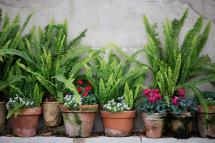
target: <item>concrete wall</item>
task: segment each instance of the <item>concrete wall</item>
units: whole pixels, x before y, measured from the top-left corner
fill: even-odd
[[[0,0],[0,7],[3,11],[3,14],[8,13],[13,18],[18,12],[20,14],[22,22],[30,12],[35,11],[34,15],[31,20],[28,29],[33,25],[40,25],[45,26],[53,17],[58,22],[63,22],[64,19],[67,19],[69,23],[69,32],[71,36],[76,35],[82,30],[87,28],[88,30],[86,37],[83,41],[84,44],[90,45],[95,48],[102,47],[109,43],[114,43],[120,46],[125,52],[131,53],[143,47],[146,42],[146,36],[143,24],[143,16],[144,14],[148,16],[150,21],[157,22],[161,33],[162,29],[162,23],[166,18],[171,19],[180,17],[184,9],[188,7],[190,13],[185,25],[182,35],[192,26],[199,15],[202,15],[206,23],[209,19],[212,23],[212,27],[215,27],[215,0]],[[215,28],[212,28],[207,45],[203,53],[209,55],[215,63],[215,52],[214,48],[215,42]],[[136,125],[137,129],[142,129],[141,119],[138,118],[139,124]],[[204,86],[205,89],[215,90],[210,84]],[[144,60],[146,58],[140,57]]]

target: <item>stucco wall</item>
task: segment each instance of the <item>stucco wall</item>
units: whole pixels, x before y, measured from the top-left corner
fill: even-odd
[[[13,18],[18,12],[20,14],[22,22],[30,12],[34,11],[34,15],[31,20],[28,29],[33,25],[40,25],[45,26],[53,17],[56,22],[63,22],[64,19],[67,19],[69,23],[69,32],[71,36],[76,35],[82,30],[87,28],[88,30],[86,37],[83,41],[84,44],[90,45],[95,48],[102,47],[109,43],[114,43],[120,46],[125,52],[131,53],[142,47],[146,42],[146,36],[143,24],[143,16],[144,14],[148,16],[150,21],[157,22],[159,27],[159,30],[162,31],[162,23],[166,18],[172,19],[178,17],[180,17],[184,9],[188,7],[190,13],[182,34],[192,26],[199,15],[202,15],[206,23],[209,19],[212,23],[212,30],[210,34],[208,42],[204,50],[204,54],[209,54],[209,55],[215,63],[215,52],[214,48],[215,42],[215,0],[0,0],[0,7],[3,11],[3,14],[8,13]],[[203,87],[206,89],[215,90],[211,85],[208,84]],[[142,129],[142,124],[137,124],[137,129]],[[140,57],[144,60],[146,58]]]

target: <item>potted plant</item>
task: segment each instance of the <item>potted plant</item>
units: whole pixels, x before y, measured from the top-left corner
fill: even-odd
[[[68,36],[67,25],[66,21],[62,24],[56,24],[52,22],[46,26],[44,30],[39,27],[39,29],[37,32],[33,27],[30,33],[26,35],[24,45],[20,51],[27,54],[29,58],[25,58],[25,60],[19,63],[19,66],[24,69],[37,79],[41,84],[43,88],[44,92],[44,97],[42,107],[43,105],[43,114],[45,125],[50,127],[59,126],[61,122],[62,117],[60,107],[63,102],[63,95],[62,91],[63,85],[57,80],[56,80],[55,76],[61,74],[66,77],[70,76],[70,72],[77,72],[78,66],[80,66],[82,58],[80,57],[82,56],[90,51],[90,49],[80,45],[81,39],[85,36],[86,30],[85,30],[77,37],[73,40],[68,40]]]
[[[13,132],[16,136],[25,137],[35,136],[38,126],[39,118],[42,112],[42,108],[41,105],[43,96],[43,92],[41,92],[41,88],[39,86],[36,82],[36,79],[32,78],[32,76],[27,76],[26,74],[25,79],[10,86],[10,93],[11,97],[6,105],[8,111],[7,118],[9,118],[11,127]],[[15,72],[19,71],[18,68],[15,68],[14,71]]]
[[[203,92],[202,92],[204,99],[204,101],[206,105],[206,107],[200,104],[198,106],[198,122],[199,132],[201,137],[210,137],[214,138],[215,136],[215,121],[214,123],[215,115],[215,92],[209,91],[205,91]]]
[[[174,137],[179,138],[187,138],[191,136],[192,126],[192,115],[197,111],[197,107],[195,101],[194,103],[193,99],[186,99],[185,96],[185,89],[181,88],[179,88],[177,92],[173,98],[171,99],[170,106],[170,114],[169,112],[171,119],[171,132]]]
[[[93,128],[94,122],[98,108],[97,98],[94,94],[92,86],[91,86],[89,81],[83,80],[78,80],[77,82],[77,86],[73,85],[73,80],[67,80],[65,79],[63,80],[58,77],[58,80],[62,81],[65,83],[65,87],[67,87],[67,89],[65,93],[64,102],[62,106],[62,111],[64,123],[65,128],[67,136],[72,137],[86,137],[90,136],[91,133]]]
[[[103,106],[103,110],[101,110],[101,116],[103,120],[104,130],[105,128],[105,134],[108,136],[128,136],[132,134],[133,129],[133,125],[134,119],[136,115],[136,112],[133,107],[134,107],[134,102],[136,99],[139,93],[139,87],[137,87],[137,89],[134,93],[133,91],[129,89],[128,84],[126,83],[124,91],[124,96],[120,97],[116,98],[118,99],[113,99],[109,101]]]
[[[8,86],[19,81],[23,79],[23,77],[22,76],[10,75],[9,74],[10,69],[17,59],[14,55],[24,56],[17,50],[20,45],[20,42],[22,37],[22,33],[29,21],[32,15],[31,13],[25,21],[23,25],[20,24],[19,18],[18,14],[13,21],[10,21],[10,19],[8,15],[5,16],[3,20],[2,27],[0,33],[0,82],[0,134],[4,133],[4,128],[6,119],[6,102],[8,99]]]
[[[142,112],[142,116],[143,118],[146,135],[147,137],[152,138],[158,138],[162,137],[163,131],[164,131],[165,119],[167,112],[168,108],[166,102],[159,92],[159,89],[145,89],[144,92],[144,96],[140,98],[140,99],[137,104],[137,109]]]

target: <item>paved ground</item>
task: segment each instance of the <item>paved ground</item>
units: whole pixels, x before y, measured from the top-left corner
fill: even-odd
[[[33,137],[29,138],[11,137],[6,137],[2,136],[1,138],[0,136],[0,143],[215,143],[215,139],[201,138],[197,138],[181,139],[169,138],[151,139],[143,137],[136,136],[128,137],[117,138],[115,137],[107,137],[99,136],[101,137],[82,138],[75,138],[57,137]]]

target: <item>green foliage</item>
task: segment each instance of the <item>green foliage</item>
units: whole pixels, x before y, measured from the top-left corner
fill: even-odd
[[[2,29],[0,33],[0,78],[0,93],[1,95],[5,95],[5,99],[8,94],[8,92],[6,88],[10,85],[17,82],[18,81],[22,80],[24,78],[22,76],[18,76],[12,75],[9,77],[9,73],[11,66],[13,66],[15,62],[17,59],[15,55],[22,57],[26,55],[21,53],[16,49],[18,49],[22,40],[22,34],[32,15],[31,13],[26,19],[23,25],[20,24],[20,19],[19,15],[16,15],[13,21],[11,21],[8,15],[5,16],[3,22]]]
[[[204,81],[208,81],[208,77],[204,73],[208,73],[208,67],[211,63],[210,58],[206,55],[200,55],[207,41],[210,30],[210,21],[206,26],[202,33],[202,25],[203,21],[202,17],[199,17],[194,25],[186,34],[182,43],[179,43],[179,37],[183,26],[187,17],[188,13],[188,9],[186,9],[184,13],[180,19],[175,19],[172,21],[165,21],[163,25],[164,42],[161,43],[158,37],[158,32],[156,32],[156,24],[150,24],[146,16],[144,16],[144,22],[147,34],[148,42],[144,49],[147,56],[149,62],[149,66],[153,73],[153,84],[154,88],[159,87],[162,95],[169,103],[169,98],[173,96],[175,91],[180,87],[185,87],[190,88],[191,83],[193,88],[199,83]],[[195,79],[196,76],[199,79]]]
[[[133,64],[133,66],[132,67],[133,60],[127,60],[132,58],[128,57],[130,58],[124,57],[126,58],[124,61],[119,58],[116,53],[115,54],[113,50],[111,50],[108,57],[107,56],[107,60],[104,58],[106,53],[103,51],[97,51],[93,52],[91,57],[91,62],[88,62],[85,66],[85,73],[89,81],[90,81],[96,95],[101,105],[103,105],[109,101],[113,99],[117,99],[119,97],[124,95],[124,88],[127,81],[129,88],[130,86],[130,90],[137,92],[135,88],[142,89],[145,76],[145,75],[147,68],[146,66],[138,66]],[[137,93],[132,93],[136,96]]]

